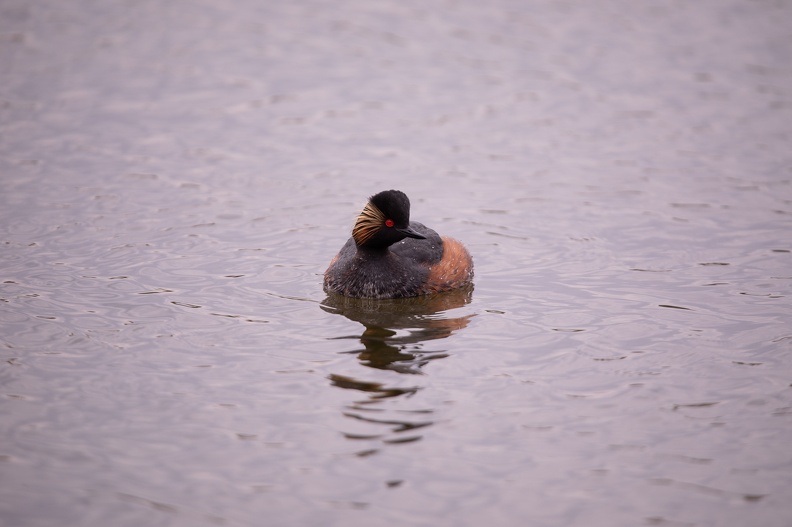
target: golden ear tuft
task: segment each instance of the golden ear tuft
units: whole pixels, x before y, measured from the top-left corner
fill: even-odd
[[[385,217],[381,210],[369,201],[357,217],[355,225],[352,231],[352,235],[357,245],[363,245],[373,237],[380,229],[384,223]]]

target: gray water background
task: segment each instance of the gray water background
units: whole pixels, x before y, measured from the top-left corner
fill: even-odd
[[[789,526],[792,520],[792,7],[789,1],[706,0],[698,2],[568,1],[196,2],[4,0],[0,10],[0,524],[10,526],[366,525],[371,526]],[[337,302],[322,293],[321,273],[344,241],[367,195],[397,187],[412,197],[412,218],[463,241],[475,257],[474,290],[409,302]]]

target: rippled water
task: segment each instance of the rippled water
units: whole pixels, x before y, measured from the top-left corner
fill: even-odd
[[[0,522],[4,525],[305,525],[788,526],[792,520],[792,198],[792,6],[788,2],[735,0],[655,4],[627,2],[296,2],[11,2],[0,5],[0,244]],[[476,263],[475,288],[427,298],[380,302],[325,297],[320,274],[348,236],[352,221],[367,196],[386,188],[401,188],[412,198],[412,218],[467,243]]]

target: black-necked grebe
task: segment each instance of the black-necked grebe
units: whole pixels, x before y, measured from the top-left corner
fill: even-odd
[[[387,190],[372,196],[358,216],[352,231],[352,236],[333,259],[324,275],[324,291],[351,297],[380,299],[410,297],[446,291],[470,284],[473,276],[473,261],[467,249],[455,239],[440,236],[433,230],[420,223],[409,221],[410,205],[408,197],[399,190]]]

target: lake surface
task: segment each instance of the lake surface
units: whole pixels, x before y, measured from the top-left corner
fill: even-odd
[[[724,0],[661,3],[545,1],[157,2],[10,0],[0,4],[0,524],[11,526],[480,526],[789,526],[792,522],[792,10],[791,2]],[[374,302],[326,298],[320,280],[368,196],[387,188],[403,189],[412,199],[412,218],[466,243],[477,265],[474,288],[428,298]]]

